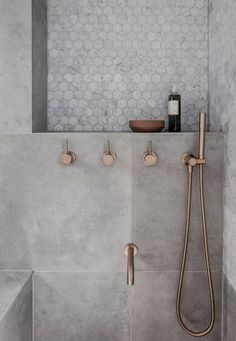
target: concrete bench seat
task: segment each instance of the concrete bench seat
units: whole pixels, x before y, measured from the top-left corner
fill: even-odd
[[[0,271],[0,341],[32,341],[32,277],[31,272],[12,272]]]

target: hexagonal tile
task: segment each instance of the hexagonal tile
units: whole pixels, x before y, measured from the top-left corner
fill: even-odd
[[[49,2],[48,61],[48,124],[49,128],[56,131],[63,130],[123,130],[130,116],[137,118],[154,117],[160,117],[161,113],[165,113],[168,94],[173,82],[178,84],[178,91],[184,94],[183,99],[183,117],[186,117],[184,124],[188,127],[195,124],[194,115],[189,115],[193,107],[197,110],[207,106],[207,64],[208,60],[207,29],[207,2],[203,0],[177,0],[174,4],[170,1],[142,0],[129,0],[128,7],[125,0],[120,0],[119,5],[116,0],[105,1],[101,4],[94,3],[90,6],[87,0],[80,0],[79,10],[70,8],[67,0],[61,0],[57,3],[56,12]]]

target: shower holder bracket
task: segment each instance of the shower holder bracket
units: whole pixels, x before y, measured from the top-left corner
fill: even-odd
[[[188,166],[192,166],[193,167],[200,164],[205,164],[206,162],[204,158],[203,159],[197,158],[192,154],[187,152],[183,154],[182,153],[181,159],[184,164]]]

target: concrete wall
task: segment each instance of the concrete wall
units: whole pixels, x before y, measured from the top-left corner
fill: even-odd
[[[46,1],[40,0],[27,0],[23,1],[13,0],[6,1],[0,0],[0,11],[1,15],[0,28],[0,44],[1,48],[0,59],[0,133],[26,133],[47,130],[47,44],[46,11]]]
[[[178,1],[154,0],[113,0],[93,1],[85,0],[81,1],[73,0],[48,0],[48,56],[49,68],[48,87],[49,91],[48,114],[48,131],[128,131],[128,119],[158,118],[167,119],[167,98],[174,82],[182,96],[182,111],[183,129],[188,131],[197,129],[198,123],[198,112],[208,108],[208,0],[182,0]]]
[[[224,272],[226,277],[225,302],[229,302],[228,307],[225,311],[226,327],[227,333],[224,338],[229,341],[234,340],[236,332],[235,323],[228,323],[227,321],[233,320],[236,298],[236,232],[235,228],[236,216],[235,210],[236,204],[236,180],[235,176],[236,162],[236,141],[235,137],[236,119],[235,113],[236,111],[236,101],[235,97],[236,89],[236,62],[235,58],[236,48],[236,38],[235,34],[236,28],[236,18],[234,14],[236,10],[236,2],[232,0],[228,1],[211,0],[210,3],[210,120],[212,129],[222,129],[225,133],[225,170],[224,193]]]
[[[235,323],[236,319],[236,291],[232,285],[230,283],[226,276],[224,276],[224,284],[223,293],[224,297],[223,304],[223,333],[224,337],[223,340],[226,341],[235,341],[236,329]]]
[[[0,59],[0,130],[1,133],[17,132],[32,132],[32,36],[31,32],[32,28],[31,0],[20,1],[16,0],[0,0],[0,11],[1,15],[0,28],[0,44],[1,48]]]
[[[236,4],[234,1],[220,2],[214,1],[211,5],[210,19],[211,17],[210,44],[210,88],[211,126],[217,128],[221,125],[225,133],[225,185],[224,200],[225,204],[224,208],[225,216],[225,232],[224,237],[225,245],[224,251],[225,260],[224,269],[225,273],[232,285],[236,288],[236,261],[235,252],[236,241],[235,222],[236,216],[235,212],[236,196],[236,180],[234,175],[236,167],[236,144],[235,137],[236,117],[235,119],[236,103],[235,95],[236,87],[236,77],[235,72],[236,66],[236,62],[234,57],[236,48],[236,38],[234,34],[234,29],[236,29],[236,19],[233,13],[236,8]]]
[[[74,340],[125,340],[152,341],[160,334],[164,340],[191,341],[178,325],[175,313],[175,299],[183,241],[187,176],[185,168],[180,159],[181,153],[187,150],[197,151],[198,134],[131,134],[119,133],[109,134],[101,133],[85,134],[45,134],[0,136],[0,192],[2,196],[0,214],[2,225],[0,232],[0,253],[1,269],[35,269],[35,341]],[[207,134],[206,197],[209,238],[217,306],[217,317],[215,329],[205,340],[220,340],[221,326],[221,278],[222,256],[222,204],[223,142],[221,134]],[[207,322],[209,314],[205,269],[202,253],[200,218],[197,192],[193,202],[192,230],[183,302],[184,315],[191,327],[200,328]],[[126,258],[123,252],[124,245],[131,241],[137,244],[139,252],[135,259],[136,271],[135,286],[131,290],[126,284]],[[62,166],[59,161],[64,141],[68,136],[71,149],[77,153],[78,161],[71,167]],[[101,155],[107,139],[111,140],[113,150],[117,153],[118,161],[114,167],[108,168],[101,163]],[[159,156],[158,166],[147,169],[142,162],[142,157],[147,148],[147,142],[151,138],[153,142],[153,149]],[[197,176],[194,181],[194,188],[197,189]]]

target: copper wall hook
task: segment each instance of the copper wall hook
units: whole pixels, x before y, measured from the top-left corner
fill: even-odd
[[[62,152],[61,157],[60,159],[62,164],[68,166],[73,164],[74,162],[75,164],[76,158],[76,154],[73,152],[69,150],[69,143],[67,139],[65,145],[65,150]]]
[[[144,153],[143,158],[143,163],[146,165],[144,166],[150,167],[154,166],[157,162],[158,158],[156,154],[152,151],[152,142],[151,139],[148,143],[148,151]]]
[[[111,145],[110,140],[108,140],[107,145],[107,150],[103,153],[102,158],[102,162],[107,166],[111,166],[115,164],[117,160],[117,157],[115,153],[111,151]]]

